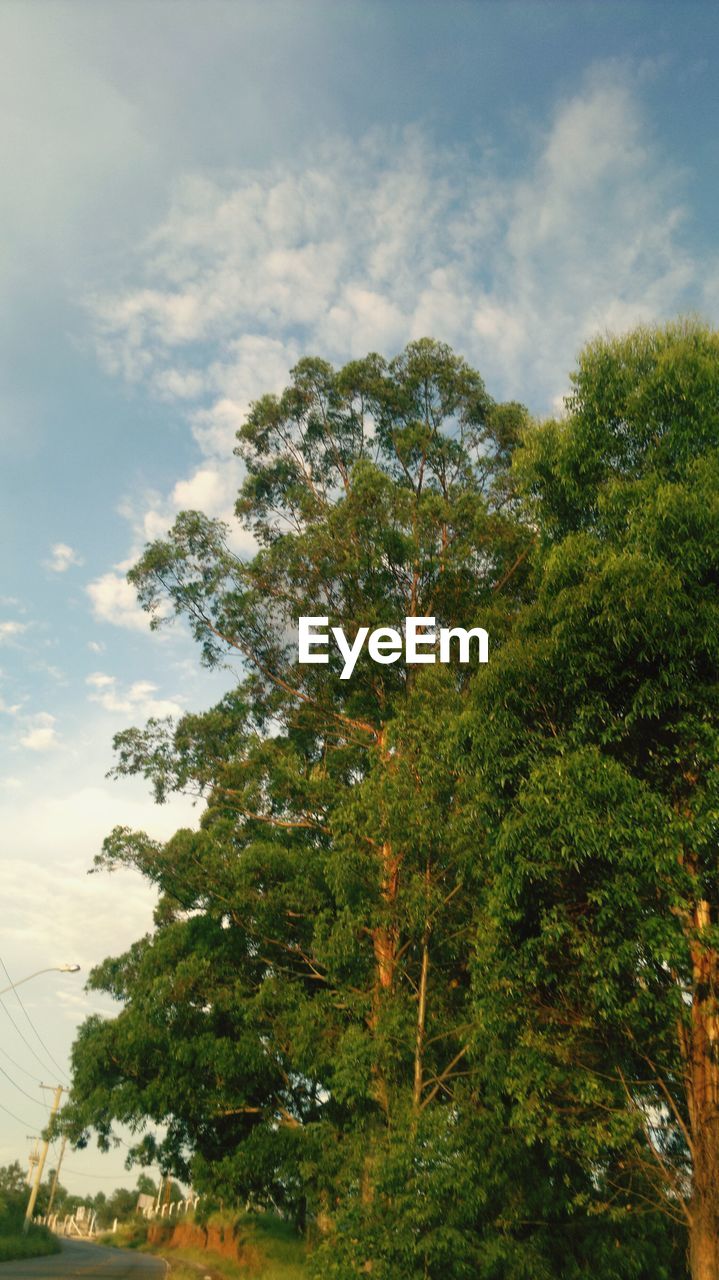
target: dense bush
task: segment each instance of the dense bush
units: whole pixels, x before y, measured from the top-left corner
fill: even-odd
[[[60,1246],[55,1236],[45,1227],[32,1225],[26,1235],[23,1231],[26,1192],[24,1186],[14,1185],[5,1185],[0,1188],[0,1262],[20,1258],[27,1258],[59,1252]]]
[[[30,1228],[27,1234],[23,1234],[21,1228],[6,1234],[6,1224],[4,1220],[0,1224],[0,1262],[23,1258],[28,1258],[57,1253],[60,1249],[59,1241],[47,1228],[40,1226],[34,1226]]]

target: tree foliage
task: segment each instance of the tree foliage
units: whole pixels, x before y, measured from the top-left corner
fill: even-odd
[[[447,838],[457,772],[450,730],[468,687],[468,668],[377,665],[363,654],[350,681],[341,681],[338,661],[319,667],[298,664],[295,638],[298,615],[325,615],[352,637],[360,626],[396,625],[408,614],[506,628],[521,593],[531,535],[517,518],[509,476],[509,459],[527,416],[519,404],[495,405],[478,375],[445,347],[425,339],[388,364],[375,355],[336,371],[320,359],[301,361],[286,392],[255,403],[237,443],[247,471],[236,512],[257,539],[257,552],[245,561],[233,553],[228,529],[196,512],[182,513],[167,539],[150,545],[130,576],[157,626],[173,612],[187,619],[209,665],[240,657],[239,683],[213,711],[120,734],[116,742],[119,773],[143,772],[160,800],[175,790],[195,792],[207,801],[198,831],[180,831],[164,845],[120,829],[107,839],[100,862],[133,864],[160,889],[156,932],[95,971],[92,982],[125,1002],[118,1019],[86,1023],[75,1051],[74,1134],[90,1122],[105,1142],[118,1118],[141,1129],[147,1117],[166,1127],[158,1155],[169,1169],[224,1194],[266,1197],[326,1232],[346,1213],[368,1221],[378,1214],[385,1152],[397,1128],[422,1151],[425,1112],[449,1108],[467,1069],[468,944],[475,894],[473,861]],[[137,1155],[155,1154],[146,1135]]]
[[[232,531],[196,512],[182,512],[167,538],[149,545],[130,577],[157,627],[183,617],[211,666],[236,660],[237,684],[212,710],[118,734],[117,774],[144,774],[160,802],[177,790],[203,798],[200,826],[160,843],[122,828],[107,837],[99,865],[133,865],[160,891],[154,932],[96,970],[91,981],[123,1002],[117,1018],[86,1022],[75,1048],[75,1086],[66,1122],[77,1142],[92,1128],[106,1144],[118,1119],[137,1131],[136,1154],[215,1194],[277,1204],[316,1237],[318,1270],[339,1280],[371,1271],[375,1277],[630,1278],[682,1276],[681,1230],[690,1231],[692,1280],[717,1280],[719,1136],[716,989],[717,702],[719,463],[718,337],[689,322],[593,343],[582,353],[564,419],[535,425],[518,404],[495,404],[479,376],[445,346],[423,339],[388,363],[375,354],[336,371],[320,359],[301,360],[286,391],[255,403],[237,441],[246,472],[236,514],[258,548],[248,559],[234,552]],[[325,615],[352,638],[359,627],[397,626],[407,614],[490,631],[489,667],[377,665],[363,652],[350,681],[340,679],[341,663],[299,665],[295,637],[299,615]]]
[[[476,795],[491,852],[493,934],[482,941],[477,960],[493,977],[477,1000],[484,1032],[502,1046],[498,1064],[516,1101],[515,1122],[602,1177],[609,1216],[658,1211],[689,1230],[692,1276],[715,1277],[719,1266],[717,994],[718,825],[719,489],[719,337],[692,322],[591,344],[581,358],[566,419],[534,430],[517,457],[517,472],[534,505],[543,538],[534,598],[491,672],[476,685],[472,724]]]

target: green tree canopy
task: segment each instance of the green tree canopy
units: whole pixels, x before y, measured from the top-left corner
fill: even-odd
[[[320,359],[301,361],[286,392],[256,402],[238,438],[247,473],[236,512],[259,546],[248,560],[233,553],[230,530],[198,513],[182,513],[167,539],[151,544],[130,576],[157,626],[174,613],[187,620],[209,665],[240,657],[238,685],[212,711],[118,735],[118,773],[144,773],[160,800],[175,790],[194,792],[206,800],[199,831],[180,831],[165,845],[122,829],[107,839],[100,863],[134,865],[161,890],[155,933],[94,972],[91,982],[125,1002],[116,1020],[88,1020],[76,1045],[73,1099],[65,1115],[77,1140],[90,1124],[106,1142],[116,1119],[141,1129],[148,1118],[165,1127],[159,1150],[146,1134],[136,1152],[223,1194],[265,1196],[334,1229],[337,1266],[379,1266],[387,1230],[340,1231],[339,1219],[367,1224],[385,1212],[379,1188],[397,1135],[428,1157],[428,1133],[447,1144],[452,1106],[468,1075],[468,946],[476,897],[472,861],[447,836],[457,772],[451,729],[467,691],[470,667],[377,665],[363,654],[349,680],[341,680],[341,660],[311,667],[297,662],[297,617],[322,614],[353,638],[360,626],[401,625],[406,615],[435,617],[437,624],[482,625],[500,635],[520,600],[532,533],[518,520],[509,477],[510,457],[527,417],[520,405],[495,405],[477,374],[443,345],[423,339],[389,363],[374,354],[337,372]],[[439,1221],[404,1241],[418,1275],[447,1255]],[[435,1108],[448,1113],[443,1123],[429,1120]]]
[[[150,545],[130,576],[156,627],[183,617],[211,666],[237,661],[237,684],[212,710],[117,735],[117,774],[144,774],[160,801],[179,790],[202,798],[201,824],[162,843],[121,828],[107,837],[99,866],[133,865],[160,890],[154,932],[94,971],[91,982],[123,1002],[116,1019],[87,1021],[74,1048],[74,1090],[64,1120],[75,1142],[94,1130],[106,1144],[117,1120],[136,1131],[134,1154],[214,1194],[271,1200],[323,1238],[316,1262],[323,1275],[496,1280],[643,1280],[682,1275],[679,1224],[691,1228],[693,1280],[713,1280],[714,995],[717,503],[715,335],[690,324],[594,343],[582,355],[565,419],[535,427],[519,404],[496,405],[475,372],[443,345],[423,339],[388,363],[375,354],[336,371],[320,359],[301,360],[286,391],[254,404],[237,442],[246,471],[236,516],[257,541],[254,555],[237,555],[232,530],[195,512],[183,512],[166,538]],[[405,616],[433,616],[440,625],[485,626],[492,643],[490,666],[376,664],[363,652],[349,681],[333,651],[326,666],[298,663],[298,616],[323,615],[353,638],[359,627],[399,626]]]
[[[717,1280],[719,1265],[719,1061],[717,1054],[719,758],[719,336],[692,322],[591,343],[580,360],[566,418],[533,431],[516,458],[516,470],[531,500],[541,540],[535,571],[535,594],[499,658],[477,682],[470,724],[476,773],[468,785],[492,870],[491,931],[481,940],[476,962],[492,980],[477,990],[481,1034],[497,1046],[497,1066],[516,1101],[514,1122],[593,1172],[605,1187],[606,1211],[615,1217],[658,1209],[689,1230],[693,1280]]]

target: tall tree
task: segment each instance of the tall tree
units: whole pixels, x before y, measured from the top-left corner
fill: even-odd
[[[479,680],[468,724],[474,751],[464,808],[481,832],[494,884],[489,921],[476,956],[485,980],[476,988],[482,1035],[497,1047],[496,1067],[515,1101],[513,1123],[586,1169],[604,1194],[604,1211],[615,1219],[658,1211],[687,1229],[692,1280],[717,1280],[719,1270],[719,661],[719,336],[694,322],[591,343],[580,359],[566,418],[530,433],[515,462],[541,538],[536,564],[536,595],[501,656]]]
[[[162,1157],[180,1175],[192,1178],[285,1198],[299,1209],[308,1194],[319,1221],[336,1222],[341,1202],[366,1222],[384,1216],[383,1163],[398,1132],[425,1162],[432,1111],[449,1114],[469,1065],[467,953],[475,906],[473,858],[449,837],[458,767],[449,731],[467,691],[470,668],[375,663],[363,650],[348,681],[338,652],[324,665],[299,664],[296,642],[298,616],[324,615],[353,641],[361,627],[401,627],[405,616],[433,616],[438,625],[484,625],[495,640],[506,628],[522,589],[531,534],[516,518],[507,468],[526,415],[518,404],[495,405],[477,374],[443,345],[423,339],[389,363],[374,354],[337,372],[320,359],[301,361],[286,392],[256,402],[238,439],[247,474],[236,508],[255,536],[259,549],[245,561],[231,551],[225,526],[194,512],[181,514],[167,539],[150,545],[130,577],[157,626],[174,613],[187,619],[209,665],[240,658],[239,686],[212,712],[184,718],[175,728],[156,723],[117,736],[119,773],[144,772],[160,799],[173,790],[194,789],[208,799],[198,832],[183,831],[161,846],[139,833],[115,831],[100,861],[135,865],[162,890],[156,933],[95,972],[92,982],[126,1001],[117,1020],[87,1023],[76,1045],[74,1096],[66,1115],[77,1137],[89,1122],[107,1139],[114,1117],[139,1125],[147,1115],[168,1125]],[[449,1274],[414,1226],[408,1246],[414,1274]],[[342,1232],[350,1273],[370,1262],[383,1275],[371,1241]]]

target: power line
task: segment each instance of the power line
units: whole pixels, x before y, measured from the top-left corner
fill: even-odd
[[[27,1129],[31,1129],[37,1135],[37,1129],[33,1130],[33,1125],[29,1122],[24,1120],[2,1104],[0,1104],[0,1109]]]
[[[43,1040],[28,1013],[16,988],[13,985],[13,990],[17,1000],[24,1015],[40,1044],[50,1060],[63,1077],[66,1078],[65,1069],[61,1067],[52,1054]],[[10,983],[12,984],[12,980],[1,956],[0,963]]]
[[[9,1019],[12,1025],[23,1042],[35,1059],[46,1072],[47,1064],[42,1060],[19,1027],[15,1021],[10,1011],[6,1006],[3,1000],[0,999],[0,1006]]]
[[[25,1097],[31,1101],[34,1105],[39,1106],[45,1111],[45,1104],[35,1098],[19,1085],[5,1069],[0,1064],[0,1072],[13,1086],[17,1090]]]
[[[20,1007],[28,1023],[48,1058],[56,1069],[60,1071],[61,1075],[65,1075],[64,1069],[57,1062],[40,1035],[31,1018],[14,984],[5,964],[4,960],[0,956],[0,961],[9,983],[13,986],[13,991]]]
[[[7,1052],[1,1045],[0,1047],[0,1051],[15,1069],[20,1071],[37,1084],[41,1084],[42,1082],[39,1077],[34,1075],[20,1064],[17,1063]]]

